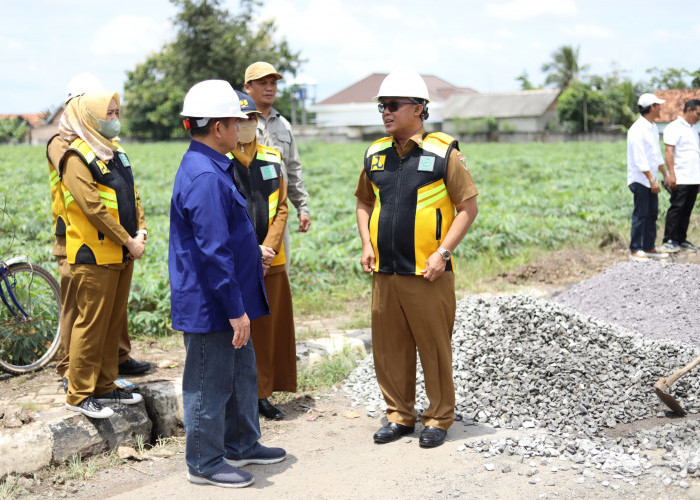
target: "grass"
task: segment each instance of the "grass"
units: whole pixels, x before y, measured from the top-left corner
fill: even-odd
[[[27,495],[29,492],[20,484],[19,477],[14,475],[10,474],[3,479],[0,483],[0,500],[11,499],[17,498],[21,496]]]
[[[350,372],[356,367],[358,360],[363,358],[366,355],[358,348],[349,346],[345,346],[343,350],[320,362],[303,366],[298,370],[298,392],[311,392],[326,389],[333,386],[345,379]]]
[[[612,143],[506,144],[466,144],[462,148],[479,191],[479,216],[469,233],[455,251],[458,289],[471,290],[486,276],[492,276],[525,262],[534,255],[566,247],[600,244],[610,240],[627,241],[632,198],[625,184],[625,142]],[[306,143],[300,145],[312,222],[309,233],[291,232],[291,264],[290,278],[296,315],[302,316],[351,316],[350,325],[366,325],[362,315],[351,309],[356,304],[369,302],[371,278],[362,273],[359,263],[361,248],[356,227],[354,190],[367,144],[332,144]],[[130,330],[136,338],[151,338],[170,335],[169,286],[167,269],[169,206],[174,176],[187,142],[124,144],[133,164],[135,178],[144,204],[149,232],[147,254],[136,264],[129,302]],[[7,254],[27,253],[33,261],[55,272],[52,250],[49,186],[43,146],[0,146],[0,174],[6,182],[5,199],[8,217],[0,217],[0,250],[6,249],[14,236],[14,246]],[[663,192],[660,203],[660,222],[666,214],[667,195]],[[292,207],[291,220],[297,219]]]
[[[143,456],[146,444],[145,437],[144,435],[140,434],[136,435],[136,448],[140,456]]]
[[[87,479],[95,476],[99,470],[96,457],[84,460],[79,455],[73,455],[70,459],[65,462],[66,468],[62,475],[63,479]]]

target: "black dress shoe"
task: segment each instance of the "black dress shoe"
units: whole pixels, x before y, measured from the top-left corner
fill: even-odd
[[[392,442],[397,440],[403,436],[414,432],[414,427],[405,426],[401,424],[390,422],[377,431],[373,436],[374,442],[379,444]]]
[[[430,448],[439,446],[444,443],[446,437],[447,431],[433,426],[426,426],[421,433],[419,440],[419,447]]]
[[[259,413],[265,417],[270,420],[282,420],[285,416],[284,412],[270,403],[268,399],[259,399],[258,402],[259,409]]]
[[[118,365],[119,372],[118,370],[119,375],[136,375],[141,374],[146,372],[151,368],[151,364],[147,362],[141,362],[137,361],[132,358],[130,358],[123,362]]]

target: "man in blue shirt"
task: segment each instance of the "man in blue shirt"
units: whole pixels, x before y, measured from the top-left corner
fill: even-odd
[[[229,487],[243,487],[253,483],[253,475],[237,468],[249,464],[270,464],[283,460],[287,454],[282,448],[263,447],[258,441],[260,434],[257,398],[257,380],[255,357],[250,335],[250,321],[269,313],[263,282],[263,265],[268,266],[273,254],[266,248],[259,247],[253,226],[246,210],[246,201],[235,186],[231,161],[225,156],[237,143],[238,119],[247,117],[241,111],[238,97],[229,83],[221,80],[208,80],[194,85],[185,97],[182,114],[192,140],[176,174],[170,212],[169,269],[171,289],[171,312],[173,328],[184,332],[186,356],[183,378],[183,402],[188,478],[191,482]]]

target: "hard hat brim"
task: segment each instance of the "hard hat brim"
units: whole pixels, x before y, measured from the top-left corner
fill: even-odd
[[[378,95],[370,99],[374,102],[379,103],[381,99],[386,98],[395,98],[399,99],[403,98],[414,99],[424,99],[426,102],[426,104],[430,102],[430,100],[423,97],[407,96],[392,96],[382,95]]]
[[[184,109],[179,115],[189,118],[206,118],[210,119],[221,118],[241,118],[246,119],[249,117],[245,113],[241,112],[236,112],[221,114],[216,114],[216,116],[196,116],[192,114],[187,114]]]

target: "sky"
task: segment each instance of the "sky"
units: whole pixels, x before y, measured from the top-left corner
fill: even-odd
[[[561,45],[580,46],[580,64],[589,64],[588,74],[606,74],[617,68],[634,80],[649,80],[648,67],[681,67],[691,70],[700,69],[700,0],[679,0],[667,3],[644,0],[431,0],[352,0],[263,0],[258,19],[275,19],[277,39],[283,38],[306,59],[296,75],[318,82],[311,92],[319,102],[372,73],[407,68],[440,77],[455,85],[483,92],[506,92],[520,89],[516,77],[526,71],[534,84],[541,84],[545,77],[540,68]],[[101,0],[34,0],[26,3],[13,0],[0,0],[0,114],[39,112],[62,103],[67,82],[79,72],[91,71],[111,90],[122,91],[127,72],[174,38],[175,32],[171,20],[177,9],[167,0],[123,0],[108,2]],[[239,10],[238,0],[222,0],[222,5],[234,13]]]

